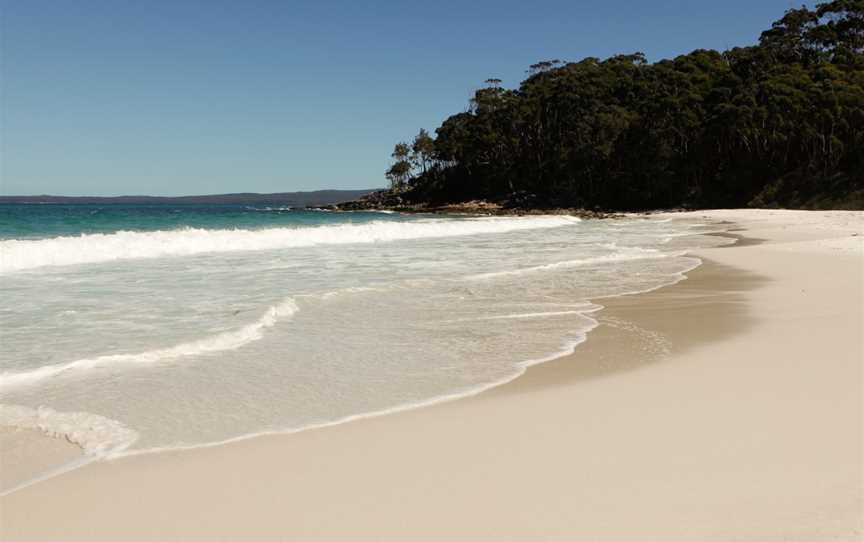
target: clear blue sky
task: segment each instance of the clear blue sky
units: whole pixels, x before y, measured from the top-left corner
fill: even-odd
[[[528,65],[543,59],[575,60],[643,50],[651,62],[701,48],[719,49],[750,44],[786,9],[803,2],[786,0],[599,0],[398,1],[358,2],[354,1],[90,0],[80,1],[2,0],[2,181],[1,194],[117,195],[122,194],[176,195],[249,191],[265,192],[381,186],[394,142],[412,137],[421,126],[433,130],[450,114],[464,110],[471,94],[487,77],[500,77],[508,87],[519,83]]]

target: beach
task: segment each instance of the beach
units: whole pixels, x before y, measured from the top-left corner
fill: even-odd
[[[695,250],[704,263],[679,283],[646,293],[592,300],[606,308],[594,314],[600,324],[571,355],[534,366],[515,380],[465,399],[288,435],[270,435],[207,448],[146,454],[96,462],[0,497],[2,540],[554,540],[761,541],[860,540],[862,533],[862,387],[864,280],[864,213],[742,210],[662,214],[661,219],[703,218],[734,223],[729,232],[741,240],[732,246]]]

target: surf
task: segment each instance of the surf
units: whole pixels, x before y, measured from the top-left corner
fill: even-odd
[[[260,318],[253,322],[237,329],[165,348],[161,348],[138,353],[107,355],[81,359],[66,363],[43,366],[32,370],[20,372],[8,372],[0,374],[0,389],[24,385],[49,378],[68,371],[90,369],[106,365],[123,364],[148,364],[237,349],[262,338],[265,330],[276,325],[279,320],[291,317],[300,310],[293,298],[288,298],[279,304],[268,308]]]
[[[577,217],[559,216],[539,216],[535,217],[490,217],[459,219],[425,219],[402,221],[373,221],[365,223],[348,223],[303,227],[284,227],[260,229],[215,229],[187,228],[172,230],[142,231],[121,231],[29,240],[13,239],[0,241],[0,274],[52,266],[101,263],[137,259],[190,256],[199,254],[282,249],[327,245],[381,243],[389,241],[504,233],[523,230],[553,228],[570,225],[579,221]]]

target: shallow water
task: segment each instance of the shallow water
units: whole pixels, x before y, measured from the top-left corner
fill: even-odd
[[[514,378],[528,365],[570,352],[596,323],[590,315],[601,307],[589,300],[648,290],[677,281],[699,261],[685,255],[689,248],[726,243],[719,237],[695,234],[707,230],[703,224],[637,219],[585,221],[563,216],[479,218],[269,210],[232,207],[126,206],[4,206],[0,228],[0,396],[0,422],[66,436],[97,457],[217,443],[261,433],[299,430],[470,394]]]

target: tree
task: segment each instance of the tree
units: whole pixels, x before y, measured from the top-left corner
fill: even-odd
[[[445,119],[433,137],[422,129],[409,146],[398,144],[388,178],[409,199],[440,202],[482,198],[504,201],[531,201],[536,205],[639,209],[686,205],[699,206],[785,205],[789,206],[864,205],[864,0],[838,0],[787,11],[761,36],[758,45],[721,52],[699,49],[672,59],[649,64],[641,53],[568,62],[549,60],[530,65],[526,79],[515,89],[502,88],[500,79],[490,78],[472,97],[468,110]]]
[[[422,174],[426,174],[433,159],[435,150],[434,141],[427,131],[421,128],[419,132],[413,141],[411,149],[412,152],[411,157],[412,161],[420,168]]]
[[[387,171],[385,175],[390,182],[391,189],[395,191],[400,191],[404,190],[411,176],[412,168],[410,161],[410,148],[407,143],[401,142],[396,144],[391,156],[395,161]]]

